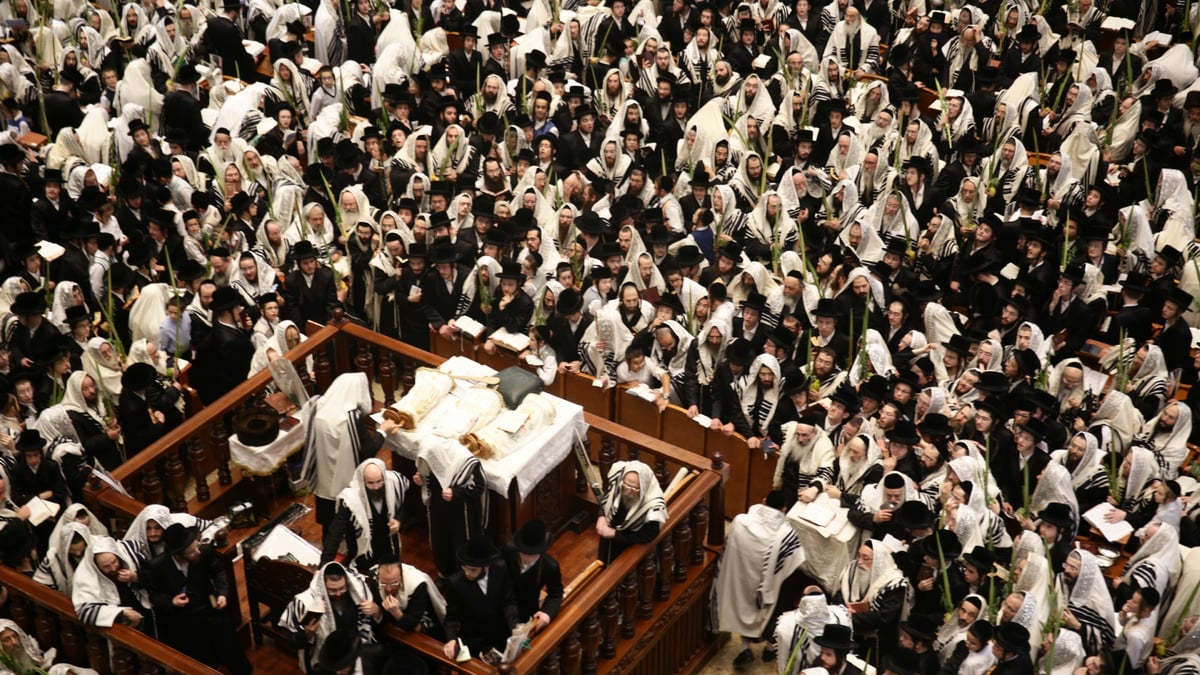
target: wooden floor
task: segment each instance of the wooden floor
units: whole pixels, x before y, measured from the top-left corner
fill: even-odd
[[[561,565],[564,585],[578,575],[597,557],[598,537],[590,525],[582,533],[576,533],[568,529],[558,535],[549,552]],[[428,537],[427,516],[422,510],[406,519],[406,530],[401,533],[404,562],[417,566],[436,578]],[[267,644],[249,646],[248,655],[256,673],[273,674],[300,673],[297,658],[289,645],[275,645],[268,639]],[[319,548],[322,544],[322,529],[316,522],[312,494],[296,500],[310,507],[310,511],[290,526],[296,533]],[[250,623],[249,606],[244,600],[247,596],[243,563],[234,564],[234,574],[240,596],[243,600],[242,613],[244,625]],[[392,452],[383,449],[378,456],[391,466]],[[277,511],[281,511],[289,503],[282,500],[277,503]],[[254,530],[230,533],[235,537],[247,535]],[[261,520],[256,529],[264,524]]]

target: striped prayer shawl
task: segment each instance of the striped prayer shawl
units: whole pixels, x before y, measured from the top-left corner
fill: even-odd
[[[1087,654],[1096,655],[1111,647],[1116,637],[1112,626],[1107,619],[1088,607],[1072,604],[1068,604],[1068,608],[1074,616],[1082,624],[1078,632],[1082,640]]]

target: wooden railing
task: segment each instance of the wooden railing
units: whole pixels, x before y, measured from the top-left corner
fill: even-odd
[[[568,374],[547,390],[584,406],[591,459],[606,473],[615,460],[638,459],[650,465],[663,488],[683,468],[687,476],[669,498],[667,520],[654,542],[630,548],[609,565],[579,583],[552,625],[532,639],[530,649],[501,671],[528,673],[642,673],[685,672],[696,670],[717,647],[716,637],[705,631],[709,593],[718,551],[724,540],[725,478],[738,473],[725,466],[720,442],[689,445],[690,452],[670,442],[691,443],[696,432],[742,445],[738,456],[746,456],[744,440],[712,434],[692,423],[680,409],[672,410],[656,424],[644,425],[639,419],[646,412],[633,397],[593,388],[589,377]],[[258,404],[271,376],[260,372],[113,472],[134,497],[126,497],[104,484],[89,485],[88,500],[99,515],[117,521],[133,518],[147,503],[160,503],[198,515],[215,516],[232,497],[246,498],[246,478],[229,465],[229,422],[242,407]],[[426,352],[336,318],[328,327],[309,326],[309,340],[285,356],[294,363],[313,357],[313,389],[323,392],[337,372],[364,372],[381,387],[384,406],[396,401],[398,387],[419,365],[436,365],[458,352],[499,368],[517,363],[513,355],[487,355],[473,344],[434,339],[440,353]],[[593,498],[570,456],[524,500],[516,499],[515,487],[500,503],[491,533],[497,540],[506,540],[514,524],[537,514],[551,520],[597,509]],[[404,642],[446,670],[480,674],[491,671],[479,661],[453,665],[443,657],[440,644],[423,635],[392,633],[391,638]],[[194,497],[186,497],[189,476],[194,484]],[[618,424],[622,416],[639,428]],[[254,480],[254,485],[272,485],[270,480]],[[674,424],[676,414],[688,424]]]
[[[151,675],[159,673],[187,673],[191,675],[219,675],[219,671],[210,668],[128,626],[117,625],[109,629],[86,627],[78,620],[71,601],[64,595],[48,588],[7,567],[0,566],[0,583],[9,593],[9,616],[25,631],[36,638],[42,649],[58,648],[56,662],[91,668],[104,675]]]

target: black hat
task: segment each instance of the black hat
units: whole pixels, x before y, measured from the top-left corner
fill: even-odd
[[[675,262],[680,267],[689,267],[701,264],[704,260],[704,257],[698,246],[689,244],[678,248],[675,253]]]
[[[1155,99],[1174,97],[1179,91],[1178,87],[1168,78],[1164,77],[1156,81],[1150,95]]]
[[[9,166],[17,164],[26,158],[24,150],[20,146],[15,143],[5,143],[0,145],[0,165],[4,165]]]
[[[853,640],[853,636],[851,627],[840,624],[825,624],[822,635],[813,639],[813,642],[819,646],[828,648],[836,651],[847,652],[855,648],[856,644]]]
[[[762,293],[752,292],[741,304],[742,310],[749,309],[756,310],[762,314],[767,312],[767,299]]]
[[[317,251],[314,245],[309,240],[299,240],[292,248],[291,254],[294,261],[298,261],[309,259],[313,259],[317,257]]]
[[[438,238],[430,248],[428,257],[430,264],[452,263],[457,263],[459,258],[458,252],[452,242],[447,238]]]
[[[1028,301],[1024,296],[1018,295],[1013,295],[1005,299],[1003,305],[1012,306],[1017,312],[1022,319],[1030,315],[1030,306]]]
[[[486,44],[488,48],[495,46],[508,45],[508,40],[500,33],[492,33],[488,36]]]
[[[468,23],[461,27],[458,31],[460,37],[473,37],[477,38],[479,34],[478,32],[478,28],[473,24]]]
[[[927,413],[918,427],[919,431],[935,438],[942,438],[952,436],[955,432],[949,425],[949,420],[945,415],[938,413]]]
[[[205,274],[205,269],[200,263],[190,258],[188,258],[179,265],[175,270],[175,276],[179,281],[190,282],[203,278]]]
[[[886,432],[887,441],[899,443],[905,445],[915,445],[920,442],[920,438],[917,432],[915,424],[909,420],[901,419],[896,421],[894,427]]]
[[[240,292],[234,287],[227,286],[216,289],[213,294],[210,308],[214,313],[231,310],[237,307],[246,305]]]
[[[859,408],[860,404],[859,398],[853,387],[846,383],[844,383],[836,389],[830,397],[831,401],[842,403],[848,413],[852,414]]]
[[[107,196],[96,186],[90,185],[84,187],[77,202],[81,209],[88,212],[93,212],[103,207],[107,202]],[[96,233],[98,237],[98,227]]]
[[[474,535],[467,542],[457,549],[457,559],[460,565],[475,567],[487,566],[497,555],[497,551],[487,537],[482,535]]]
[[[897,237],[888,237],[885,246],[885,251],[902,256],[907,253],[908,243],[904,239]]]
[[[964,357],[969,356],[971,343],[967,338],[959,334],[952,334],[948,342],[943,342],[942,345],[946,350],[954,352]]]
[[[604,233],[606,229],[599,215],[592,211],[588,211],[579,215],[575,220],[575,225],[578,230],[587,234],[600,235]]]
[[[85,305],[74,305],[67,308],[66,313],[66,322],[72,329],[77,323],[91,318],[90,313]]]
[[[982,371],[975,388],[983,392],[999,394],[1008,392],[1009,388],[1008,380],[1001,371]]]
[[[780,322],[767,336],[767,339],[786,352],[790,353],[794,346],[796,338],[796,335],[789,330]]]
[[[749,366],[754,361],[754,351],[751,343],[747,340],[743,338],[736,338],[728,344],[726,351],[726,356],[730,364],[745,367]]]
[[[678,316],[684,315],[686,311],[679,296],[672,292],[661,294],[659,300],[655,303],[655,307],[665,307],[669,308]]]
[[[1076,519],[1074,514],[1071,509],[1067,504],[1058,502],[1051,502],[1045,506],[1043,510],[1037,514],[1037,519],[1061,528],[1067,528],[1076,526]]]
[[[521,269],[520,263],[513,261],[505,261],[501,263],[501,270],[497,275],[497,279],[510,279],[524,282],[525,276]]]
[[[447,228],[451,228],[451,222],[448,213],[445,211],[438,211],[433,213],[429,216],[428,225],[429,230],[435,230],[442,227]]]
[[[180,523],[175,523],[167,528],[163,535],[165,551],[166,555],[176,555],[182,552],[199,538],[199,531],[198,527],[188,527]],[[135,364],[138,365],[150,365],[148,364]]]
[[[1060,272],[1060,278],[1070,281],[1073,285],[1077,286],[1082,284],[1084,280],[1084,268],[1082,263],[1068,266]]]
[[[129,365],[122,375],[121,380],[122,388],[131,391],[146,389],[157,377],[157,371],[152,364],[145,363],[134,363]]]
[[[894,516],[894,521],[898,526],[908,529],[922,529],[931,528],[935,521],[934,515],[930,509],[924,502],[917,500],[910,500],[902,503],[896,510]]]
[[[872,375],[868,380],[860,385],[858,393],[860,398],[870,398],[879,401],[884,401],[888,396],[887,392],[888,384],[886,378],[879,375]]]
[[[399,83],[390,83],[385,85],[382,92],[382,98],[394,102],[399,100],[407,94],[407,89]]]
[[[822,298],[818,300],[818,304],[813,313],[817,317],[828,317],[839,318],[841,313],[835,300],[831,298]]]
[[[177,71],[173,79],[176,84],[188,85],[197,83],[200,79],[200,74],[194,65],[190,63],[184,63]]]
[[[1179,287],[1173,287],[1168,292],[1165,301],[1175,304],[1181,311],[1185,311],[1191,308],[1194,299],[1191,294]]]
[[[902,169],[914,168],[924,175],[929,176],[932,172],[932,162],[927,158],[920,155],[913,155],[902,164]]]
[[[1021,205],[1033,206],[1035,207],[1041,203],[1042,199],[1042,195],[1038,189],[1027,185],[1023,185],[1018,188],[1016,199],[1017,203]],[[1033,221],[1029,224],[1036,224],[1036,221]]]
[[[331,169],[323,163],[318,162],[308,166],[304,171],[302,178],[306,186],[313,188],[319,191],[324,192],[327,183],[332,183],[334,177]]]
[[[1156,256],[1161,257],[1168,263],[1168,266],[1173,267],[1179,265],[1182,260],[1182,255],[1179,250],[1172,246],[1168,245],[1164,245],[1161,250],[1157,251]]]
[[[361,644],[361,638],[356,631],[349,629],[338,629],[330,633],[326,638],[319,651],[317,661],[317,669],[321,672],[327,672],[334,673],[344,669],[353,667],[358,663]]]
[[[1127,274],[1126,279],[1119,284],[1125,292],[1136,295],[1141,295],[1147,292],[1149,279],[1145,273],[1136,271],[1132,271]]]
[[[0,526],[0,562],[13,567],[19,565],[31,552],[35,545],[35,539],[29,527],[22,521],[14,519],[6,522]]]
[[[1200,91],[1194,90],[1187,93],[1184,104],[1184,109],[1196,108],[1200,108]]]
[[[566,288],[559,294],[555,308],[556,313],[565,316],[570,316],[581,311],[583,307],[583,295],[573,288]]]
[[[909,615],[907,620],[899,623],[899,628],[916,640],[934,641],[940,622],[927,614],[914,612]],[[942,530],[938,532],[945,532],[954,538],[954,533]],[[932,539],[932,535],[926,539]],[[951,557],[947,555],[947,560]]]
[[[935,560],[943,559],[948,562],[959,558],[963,552],[961,543],[954,532],[944,529],[937,529],[929,536],[924,538],[919,542],[921,553]]]
[[[552,538],[543,520],[535,519],[525,523],[513,536],[513,544],[520,553],[530,555],[539,554],[545,551],[551,546]]]
[[[45,449],[46,442],[38,431],[34,429],[28,429],[21,431],[15,445],[18,452],[23,453],[28,452],[41,451]]]
[[[45,296],[41,293],[29,291],[18,294],[11,306],[10,310],[15,315],[19,317],[41,315],[46,311],[47,307]]]
[[[782,393],[786,396],[809,391],[812,381],[810,377],[801,372],[798,368],[793,368],[783,375]],[[807,418],[801,418],[799,422],[808,424],[819,425],[818,421]],[[782,326],[776,328],[786,331]]]
[[[725,257],[737,263],[741,262],[743,251],[741,245],[734,241],[729,241],[718,250],[718,255]]]
[[[416,242],[408,246],[407,252],[410,259],[415,258],[425,259],[428,254],[428,245],[423,242]]]
[[[983,66],[978,72],[976,76],[977,84],[982,85],[994,84],[998,81],[999,75],[999,68],[994,66]]]
[[[977,546],[970,551],[962,555],[963,561],[977,568],[981,573],[986,574],[990,573],[993,569],[996,561],[995,555],[990,550],[983,546]]]
[[[521,35],[520,28],[520,24],[518,16],[514,14],[507,14],[502,16],[500,26],[501,33],[507,36],[516,37]]]
[[[123,290],[129,287],[134,281],[134,270],[127,265],[119,262],[115,262],[110,265],[108,276],[109,286],[111,290]]]
[[[1019,43],[1039,42],[1041,37],[1037,28],[1032,24],[1026,24],[1018,33],[1016,38]]]
[[[994,640],[1001,648],[1008,652],[1028,654],[1030,649],[1030,633],[1026,627],[1014,621],[1009,621],[998,626],[994,633]]]
[[[1056,62],[1060,62],[1068,64],[1073,64],[1075,61],[1078,55],[1076,51],[1072,49],[1060,49],[1056,57]]]
[[[411,197],[402,197],[397,201],[396,208],[397,212],[406,209],[415,213],[418,209],[417,201]]]
[[[135,132],[141,130],[150,131],[150,127],[144,120],[137,118],[130,122],[128,126],[128,135],[132,137]]]
[[[534,49],[526,53],[525,58],[525,67],[527,68],[542,69],[546,67],[546,57],[545,53],[538,49]]]

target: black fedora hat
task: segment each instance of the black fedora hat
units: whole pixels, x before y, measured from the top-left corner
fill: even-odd
[[[704,256],[699,247],[695,245],[688,244],[679,247],[675,253],[675,262],[680,267],[691,267],[701,264],[704,260]]]
[[[588,211],[579,215],[575,220],[575,226],[581,232],[594,235],[600,235],[604,233],[606,229],[599,215],[592,211]]]
[[[45,296],[40,293],[31,291],[18,294],[11,306],[11,312],[17,316],[30,316],[41,315],[46,311],[47,307]]]
[[[1030,649],[1029,641],[1030,637],[1029,630],[1024,626],[1014,621],[1009,621],[998,626],[994,634],[994,640],[1001,648],[1008,652],[1023,653],[1028,653]]]
[[[122,375],[121,380],[122,388],[126,390],[135,391],[143,390],[153,382],[154,382],[158,374],[153,365],[146,363],[134,363],[129,365]]]
[[[741,245],[734,241],[729,241],[718,250],[718,255],[730,259],[736,264],[740,263],[742,258],[743,250]]]
[[[918,675],[922,673],[918,654],[912,650],[903,648],[897,648],[883,661],[883,670],[899,675]],[[913,615],[910,620],[914,617],[924,615]],[[903,622],[900,627],[906,627]]]
[[[1141,295],[1147,292],[1149,279],[1145,273],[1135,271],[1131,271],[1121,283],[1121,288],[1128,293],[1137,295]]]
[[[1009,383],[1003,372],[989,370],[981,373],[975,388],[984,392],[997,394],[1006,393],[1009,389]]]
[[[108,284],[111,290],[115,290],[119,291],[128,288],[134,282],[134,270],[125,264],[116,262],[110,266],[108,274]]]
[[[752,344],[747,340],[743,338],[736,338],[730,342],[726,349],[726,356],[730,363],[744,368],[750,365],[754,359],[754,354]]]
[[[836,389],[830,397],[831,401],[841,403],[848,413],[852,414],[857,411],[860,405],[859,398],[853,387],[846,383],[844,383]]]
[[[73,328],[77,324],[92,317],[86,305],[75,305],[67,308],[65,320],[67,325]]]
[[[451,241],[447,238],[438,238],[430,248],[428,257],[430,264],[457,263],[459,258],[459,253]]]
[[[22,521],[14,519],[6,522],[0,526],[0,561],[11,567],[15,567],[21,564],[32,551],[35,545],[35,539],[29,527]]]
[[[107,196],[96,186],[90,185],[83,188],[77,203],[83,211],[92,212],[98,210],[108,203]],[[83,230],[73,230],[76,232]],[[96,236],[99,235],[97,230]]]
[[[752,309],[757,311],[761,314],[767,312],[767,300],[765,296],[760,293],[752,292],[741,304],[741,309]]]
[[[513,536],[513,546],[521,553],[529,555],[539,554],[547,550],[552,542],[552,537],[544,522],[538,518],[525,523]]]
[[[656,308],[661,307],[665,307],[671,309],[677,317],[687,313],[681,300],[677,294],[670,292],[661,295],[658,301],[654,303]]]
[[[581,311],[583,307],[583,295],[573,288],[566,288],[559,294],[555,308],[556,313],[565,316],[570,316]]]
[[[948,562],[958,559],[963,553],[962,545],[955,533],[945,529],[937,529],[930,535],[920,540],[920,552],[933,560],[943,559]]]
[[[815,317],[826,317],[839,318],[841,313],[835,300],[831,298],[822,298],[818,300],[818,304],[813,313]]]
[[[345,669],[354,667],[358,663],[361,644],[361,638],[356,631],[348,629],[338,629],[330,633],[326,638],[319,651],[317,661],[317,671],[335,673]]]
[[[214,313],[219,312],[228,311],[240,306],[245,306],[245,302],[242,295],[235,287],[230,286],[226,286],[217,289],[213,294],[210,308]]]
[[[497,555],[497,551],[488,538],[482,535],[477,535],[472,537],[457,549],[457,559],[460,565],[476,567],[488,566]]]
[[[940,622],[927,614],[915,612],[910,614],[907,620],[899,622],[899,629],[909,635],[916,640],[931,641],[935,639],[938,626]]]
[[[994,553],[983,546],[976,546],[970,551],[962,555],[963,561],[979,570],[981,574],[988,574],[993,570],[996,559]]]
[[[1069,505],[1059,502],[1051,502],[1041,511],[1037,515],[1037,519],[1060,528],[1070,528],[1076,526],[1076,519]]]
[[[918,427],[919,431],[935,438],[945,438],[953,435],[954,431],[949,425],[948,419],[946,415],[938,413],[927,413]]]
[[[918,500],[910,500],[902,503],[896,510],[894,516],[894,522],[900,527],[910,529],[923,529],[933,527],[935,520],[934,514],[925,503]]]
[[[175,275],[178,280],[185,282],[191,282],[205,277],[205,269],[200,263],[193,259],[188,258],[175,269]]]
[[[902,419],[896,422],[894,427],[886,432],[886,437],[889,442],[893,442],[905,445],[915,445],[920,442],[916,427],[911,421]]]
[[[1168,292],[1165,301],[1176,305],[1182,313],[1191,307],[1194,299],[1191,294],[1179,287],[1173,287]]]
[[[1018,33],[1016,38],[1019,43],[1035,43],[1039,41],[1041,37],[1037,28],[1032,24],[1026,24]]]
[[[501,263],[501,271],[497,274],[497,278],[502,279],[507,279],[519,281],[524,281],[526,277],[522,271],[520,263],[513,261],[505,261]]]
[[[291,253],[293,260],[297,262],[308,259],[315,259],[317,256],[317,251],[314,245],[309,240],[300,240],[293,247]]]
[[[190,85],[197,83],[200,79],[200,74],[196,67],[190,63],[184,63],[175,74],[173,79],[176,84]]]
[[[1026,432],[1031,435],[1038,441],[1044,440],[1046,433],[1046,428],[1044,422],[1039,419],[1032,417],[1017,429]]]
[[[855,648],[856,644],[853,639],[852,628],[849,626],[831,623],[825,625],[821,635],[813,639],[814,644],[837,651],[847,652]]]
[[[954,352],[964,357],[969,355],[970,351],[971,341],[960,334],[952,334],[949,341],[942,342],[942,346],[949,351]]]
[[[888,396],[888,384],[887,379],[879,375],[872,375],[868,380],[860,385],[858,393],[860,399],[868,398],[883,402]]]
[[[16,442],[15,446],[18,452],[23,453],[28,452],[41,451],[45,449],[46,442],[38,431],[34,429],[26,429],[21,432]]]
[[[197,540],[199,536],[199,531],[198,527],[188,527],[180,523],[175,523],[167,528],[163,535],[164,546],[166,555],[178,555],[188,548],[191,544]]]

